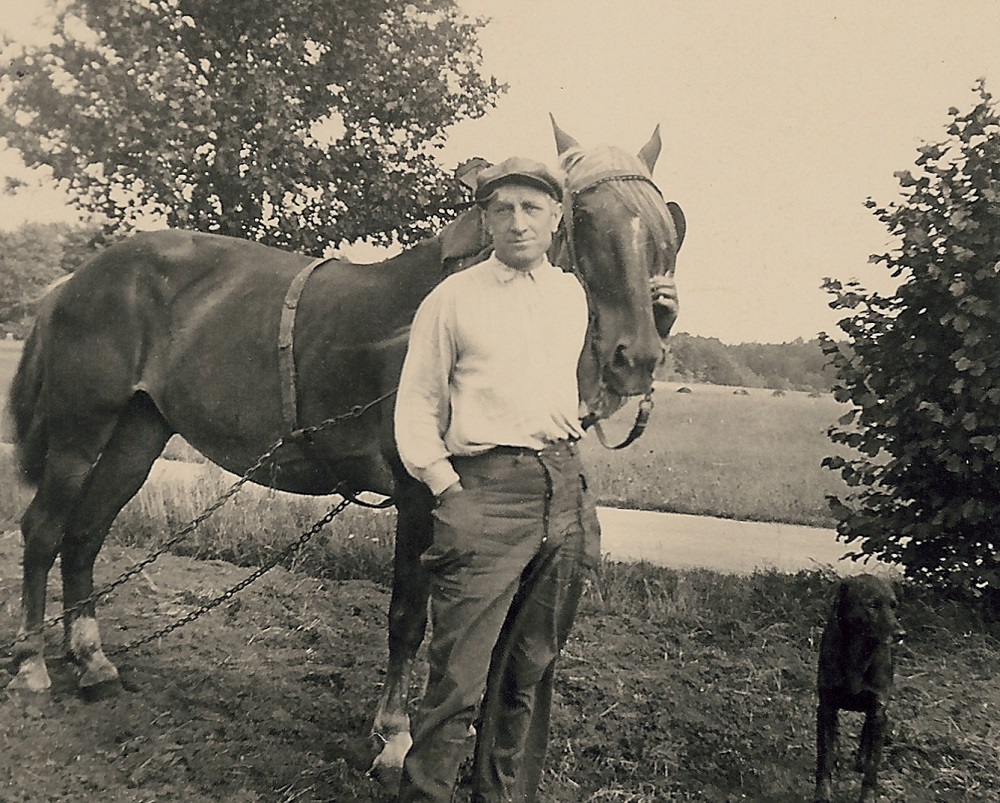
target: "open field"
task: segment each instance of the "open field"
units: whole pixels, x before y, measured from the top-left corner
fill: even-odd
[[[821,468],[822,458],[837,452],[825,432],[846,410],[829,395],[815,397],[794,391],[778,397],[766,389],[751,389],[738,396],[730,386],[688,385],[690,393],[677,393],[677,383],[660,383],[654,395],[655,405],[647,432],[627,449],[615,452],[603,449],[593,436],[584,441],[584,453],[592,469],[596,493],[604,505],[758,521],[771,521],[827,527],[834,525],[825,500],[827,494],[844,492],[845,486],[837,475]],[[626,433],[636,405],[630,405],[605,426],[609,436]]]
[[[21,344],[0,339],[0,392],[2,396],[0,400],[0,440],[8,440],[10,436],[10,423],[8,419],[7,404],[7,390],[17,365],[21,350]]]

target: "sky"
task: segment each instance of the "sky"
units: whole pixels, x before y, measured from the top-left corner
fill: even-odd
[[[856,279],[870,289],[889,291],[894,284],[883,268],[868,264],[868,257],[892,247],[884,227],[864,205],[868,197],[883,205],[901,199],[894,172],[912,167],[921,143],[944,140],[949,106],[967,110],[978,101],[972,87],[980,76],[1000,95],[1000,4],[990,0],[898,0],[826,2],[775,0],[457,0],[466,13],[491,18],[480,35],[485,71],[510,87],[486,117],[456,124],[439,159],[447,169],[476,154],[496,162],[514,153],[556,163],[549,113],[585,147],[613,143],[637,152],[659,124],[664,147],[653,174],[665,197],[681,205],[689,225],[676,270],[681,311],[675,330],[731,342],[779,343],[826,333],[841,335],[821,285],[824,277]],[[9,228],[27,220],[66,219],[65,202],[50,191],[39,191],[14,200],[0,199],[0,227]],[[23,33],[35,0],[1,0],[0,27]],[[11,155],[0,152],[0,176],[17,171]]]

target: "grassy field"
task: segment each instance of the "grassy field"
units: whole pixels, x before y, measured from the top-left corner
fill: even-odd
[[[825,495],[845,491],[840,477],[821,468],[821,460],[837,450],[824,433],[846,409],[827,395],[816,397],[792,391],[778,397],[766,389],[750,389],[744,396],[725,386],[689,385],[690,393],[678,393],[676,384],[662,382],[654,395],[655,405],[647,432],[629,448],[616,452],[603,449],[593,436],[584,442],[597,493],[603,505],[656,510],[748,520],[823,526],[833,526]],[[619,413],[605,428],[623,436],[630,424],[634,403]]]
[[[21,345],[0,339],[0,391],[3,395],[0,399],[0,441],[9,440],[11,431],[7,407],[7,390],[17,365],[21,350]]]

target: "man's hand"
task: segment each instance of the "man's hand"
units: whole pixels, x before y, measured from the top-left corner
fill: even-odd
[[[446,499],[461,493],[464,489],[460,481],[456,481],[449,486],[437,495],[437,500],[440,502]]]
[[[661,338],[667,338],[677,317],[679,308],[676,285],[672,274],[653,276],[650,281],[650,287],[652,299],[655,324],[657,331]]]

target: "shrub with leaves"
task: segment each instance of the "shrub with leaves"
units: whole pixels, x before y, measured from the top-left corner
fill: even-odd
[[[461,119],[483,115],[503,89],[494,79],[480,76],[481,54],[476,37],[483,21],[467,18],[453,0],[351,0],[242,0],[238,3],[203,0],[51,0],[53,28],[50,43],[26,47],[9,42],[0,61],[0,94],[7,111],[0,119],[0,138],[20,153],[28,167],[47,167],[80,207],[125,228],[152,211],[172,226],[211,231],[312,253],[369,235],[377,242],[410,241],[438,228],[434,212],[458,198],[458,191],[432,156],[443,144],[447,127]]]
[[[894,249],[872,257],[901,282],[891,296],[866,291],[858,283],[826,279],[832,307],[849,313],[839,324],[849,339],[839,344],[823,334],[824,349],[836,370],[835,396],[853,407],[829,433],[834,442],[852,447],[851,457],[828,457],[823,465],[840,472],[852,490],[845,498],[830,497],[841,538],[859,545],[856,555],[869,555],[900,563],[911,578],[997,600],[1000,587],[1000,366],[1000,122],[994,101],[981,80],[976,87],[979,102],[966,114],[950,108],[946,141],[920,147],[915,171],[897,172],[903,200],[880,208],[870,199],[867,204],[894,237]]]

